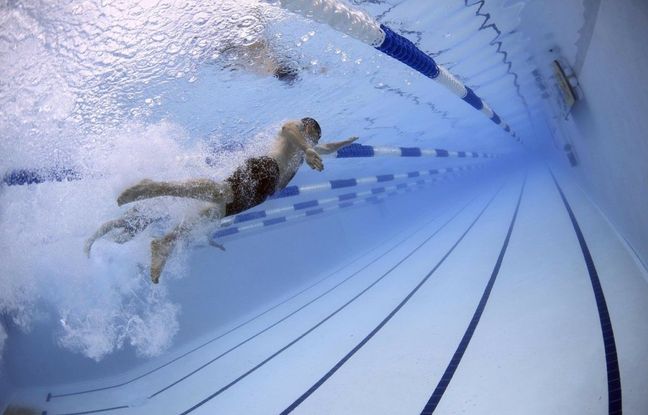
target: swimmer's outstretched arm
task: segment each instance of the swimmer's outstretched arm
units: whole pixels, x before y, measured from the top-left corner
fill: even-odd
[[[360,137],[354,136],[345,140],[336,142],[332,142],[324,144],[319,144],[314,148],[317,153],[323,155],[332,153],[338,150],[351,144]]]

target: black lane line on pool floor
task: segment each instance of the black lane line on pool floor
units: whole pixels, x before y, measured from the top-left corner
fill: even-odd
[[[391,252],[420,231],[420,227],[418,230],[413,232],[395,244],[385,252],[376,257],[364,266],[349,276],[318,296],[271,325],[251,336],[245,340],[234,346],[208,362],[179,379],[154,393],[147,398],[150,399],[158,395],[193,375],[215,361],[274,327],[286,320],[313,303],[330,293],[340,286],[359,274],[373,264],[378,260]],[[468,202],[454,215],[448,221],[448,223],[453,220],[456,216],[470,205],[477,198],[473,198]],[[434,218],[422,225],[426,227],[438,219]],[[447,224],[446,222],[437,232]]]
[[[253,335],[212,359],[179,379],[150,395],[148,399],[153,398],[188,378],[212,363],[226,355],[286,320],[331,292],[363,271],[376,262],[377,260],[390,253],[408,239],[419,231],[415,231],[404,238],[382,254],[378,256],[361,268],[353,273],[349,276],[326,291],[271,325]],[[471,199],[468,203],[463,206],[455,215],[451,217],[447,223],[441,226],[436,232],[441,229],[474,201],[476,199]],[[425,227],[436,220],[436,217],[426,223]]]
[[[510,223],[506,237],[504,241],[494,268],[477,307],[467,329],[452,358],[431,396],[421,412],[421,415],[431,415],[435,410],[443,396],[454,375],[471,340],[478,325],[500,270],[514,227],[523,195],[524,190],[526,183],[526,176]]]
[[[608,415],[622,415],[622,393],[620,375],[616,345],[611,321],[605,298],[600,281],[593,259],[574,213],[562,189],[552,171],[550,170],[551,175],[569,215],[580,245],[590,278],[596,302],[603,337],[607,370],[608,398]]]
[[[229,349],[192,372],[148,397],[149,399],[159,394],[189,377],[205,367],[272,328],[326,295],[364,270],[373,264],[379,259],[388,254],[398,247],[403,243],[421,231],[421,229],[431,224],[439,218],[435,217],[425,223],[415,231],[410,233],[386,251],[375,257],[367,264],[334,286],[273,324],[260,331]],[[107,408],[70,413],[60,413],[55,415],[79,415],[96,413],[109,411],[111,410],[128,408],[128,405],[124,405]],[[475,201],[479,197],[474,197],[465,204],[445,223],[440,228],[435,231],[436,234]],[[236,329],[235,328],[220,336],[219,338]],[[311,286],[312,287],[323,281],[323,279]],[[353,260],[350,265],[358,260]],[[358,259],[366,255],[362,254]],[[265,313],[265,312],[257,316],[258,317]],[[170,361],[165,366],[171,363]]]
[[[345,308],[377,284],[395,269],[416,252],[450,223],[454,219],[462,212],[458,212],[427,238],[412,251],[362,291],[355,296],[350,300],[323,319],[318,323],[282,348],[251,369],[246,372],[233,381],[223,387],[187,410],[179,415],[185,415],[191,412],[228,389],[270,361],[326,322]],[[477,218],[478,219],[499,193],[504,186],[502,186],[497,191],[494,196],[490,199]]]
[[[432,269],[406,297],[358,344],[331,369],[310,388],[280,414],[285,415],[290,413],[300,405],[338,370],[380,330],[411,298],[428,280],[434,273],[445,261],[460,243],[473,227],[484,213],[495,197],[493,197],[461,236],[450,249]],[[522,192],[524,188],[524,183],[522,186]]]
[[[48,393],[46,400],[47,403],[52,399],[67,397],[107,390],[127,385],[159,370],[216,341],[257,319],[286,303],[327,280],[346,268],[354,264],[372,252],[377,249],[372,248],[334,271],[326,276],[284,300],[232,328],[173,359],[138,376],[124,382],[102,387],[74,392],[58,394]],[[372,263],[378,258],[375,258],[369,262]]]
[[[121,405],[123,406],[118,406],[107,408],[102,409],[85,411],[69,413],[65,413],[64,415],[84,415],[98,413],[116,410],[123,409],[127,409],[130,407],[127,405]],[[42,410],[41,415],[48,415],[48,411],[43,411]]]

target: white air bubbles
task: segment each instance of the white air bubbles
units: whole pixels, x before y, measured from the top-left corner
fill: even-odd
[[[177,43],[173,42],[167,45],[166,50],[169,54],[175,54],[181,51],[182,49],[181,45]]]
[[[237,26],[240,28],[248,28],[252,27],[257,23],[258,19],[253,16],[246,16],[237,21]]]
[[[4,344],[7,338],[7,334],[4,327],[3,323],[0,322],[0,363],[2,360],[3,351],[4,347]]]
[[[313,31],[309,31],[309,32],[299,37],[299,40],[295,43],[299,46],[301,46],[309,41],[315,34],[315,32]]]
[[[74,96],[81,98],[81,104],[74,109],[69,119],[82,119],[82,131],[97,131],[103,128],[103,120],[114,119],[128,120],[131,105],[142,104],[148,89],[176,79],[178,72],[182,72],[190,79],[197,74],[187,72],[187,68],[198,68],[205,62],[216,59],[227,48],[256,44],[261,39],[267,24],[266,15],[272,6],[249,1],[220,0],[217,8],[212,4],[190,0],[179,2],[151,0],[142,1],[128,0],[96,2],[73,2],[66,5],[46,0],[38,3],[27,2],[0,8],[0,21],[5,22],[0,29],[0,72],[3,83],[14,86],[0,95],[0,123],[8,119],[20,129],[28,112],[14,111],[11,106],[39,108],[39,96],[70,87]],[[20,77],[27,73],[36,74],[29,91],[21,91]],[[52,75],[64,83],[63,88],[46,79]],[[4,66],[11,66],[13,62],[20,62],[22,67],[9,70]],[[125,89],[136,95],[136,99],[126,99]]]
[[[193,20],[194,23],[201,26],[208,22],[209,19],[211,15],[205,12],[199,12],[194,15]]]
[[[167,38],[167,37],[164,33],[160,32],[152,35],[151,38],[154,42],[159,42],[157,43],[164,42]]]
[[[162,96],[158,95],[155,96],[151,98],[148,98],[144,101],[148,104],[146,105],[161,105],[162,101]]]
[[[150,120],[167,119],[192,127],[191,140],[203,140],[203,131],[215,130],[217,135],[228,137],[237,144],[254,136],[250,132],[290,115],[276,103],[296,95],[294,108],[316,108],[310,101],[327,102],[327,93],[311,94],[325,78],[328,91],[338,91],[324,74],[326,70],[348,72],[352,65],[338,65],[341,53],[320,52],[330,41],[337,45],[338,37],[312,31],[310,25],[297,28],[274,8],[259,1],[219,0],[217,4],[188,0],[182,5],[168,0],[59,2],[48,0],[33,2],[9,2],[0,8],[0,90],[1,169],[65,166],[79,171],[84,180],[2,189],[0,224],[0,274],[9,278],[0,278],[0,309],[26,330],[37,313],[52,311],[54,334],[62,345],[97,360],[130,344],[142,355],[157,354],[168,346],[177,328],[175,305],[166,296],[150,297],[149,282],[137,270],[136,263],[150,260],[149,240],[133,241],[127,247],[99,241],[90,261],[82,255],[83,240],[103,222],[123,213],[115,206],[115,194],[135,180],[146,177],[168,181],[205,176],[208,171],[180,166],[175,156],[187,153],[190,146],[177,140],[189,139],[183,129]],[[309,93],[299,93],[272,76],[276,58],[282,58],[280,63],[299,72],[299,86]],[[240,50],[272,59],[258,60],[253,56],[244,71]],[[293,42],[309,42],[312,50],[296,51]],[[274,30],[285,20],[294,31]],[[238,59],[233,70],[227,65],[226,58]],[[258,115],[252,120],[240,116],[251,111]],[[229,155],[223,155],[223,162],[234,169]],[[318,69],[308,72],[308,62]],[[278,125],[267,136],[275,135]]]

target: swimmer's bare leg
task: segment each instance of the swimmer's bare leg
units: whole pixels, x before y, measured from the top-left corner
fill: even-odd
[[[121,193],[117,200],[118,206],[136,201],[151,198],[162,196],[173,196],[178,197],[191,198],[224,205],[232,201],[232,191],[228,182],[219,182],[207,179],[198,179],[181,182],[156,182],[146,179],[133,186],[128,188]]]
[[[85,253],[89,258],[92,246],[97,239],[99,239],[108,233],[116,229],[122,229],[123,235],[114,241],[121,244],[129,241],[148,227],[154,220],[151,218],[146,217],[140,213],[139,209],[137,207],[129,209],[121,218],[105,222],[85,243],[84,248]]]
[[[179,239],[188,235],[196,225],[202,222],[213,220],[217,220],[223,216],[225,212],[225,204],[211,206],[202,210],[197,216],[184,221],[177,226],[170,232],[162,238],[156,239],[151,242],[151,279],[153,283],[157,284],[167,261]]]
[[[122,218],[114,220],[112,220],[104,223],[84,244],[84,252],[88,258],[90,255],[92,246],[96,240],[101,238],[109,232],[117,228],[122,228],[126,226],[126,220]]]

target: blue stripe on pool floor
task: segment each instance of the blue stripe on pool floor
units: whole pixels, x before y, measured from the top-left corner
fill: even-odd
[[[293,298],[323,281],[338,272],[338,271],[328,276],[296,294],[283,302],[276,305],[252,318],[223,334],[207,342],[164,364],[141,375],[122,383],[100,388],[70,393],[54,395],[49,395],[53,398],[57,398],[83,394],[119,387],[140,379],[170,364],[220,338],[255,319]],[[395,245],[386,252],[375,258],[368,264],[364,268],[372,264],[377,259],[381,257],[401,244],[402,240]],[[101,412],[111,410],[111,408],[105,408],[103,409],[96,409],[83,412],[73,412],[76,413],[90,413]],[[472,201],[460,209],[448,222],[449,223],[453,219],[471,203]],[[419,231],[419,230],[407,236],[403,241],[406,240]],[[352,264],[367,253],[365,253],[351,262]],[[427,225],[435,220],[434,219],[424,224]],[[117,408],[126,408],[122,407],[113,406],[112,409]],[[65,413],[68,415],[72,413]],[[322,297],[325,293],[318,298]]]
[[[353,259],[353,260],[338,268],[333,272],[324,277],[307,287],[284,300],[227,331],[209,340],[160,366],[146,372],[125,382],[119,383],[104,387],[67,393],[57,394],[47,393],[46,402],[48,402],[52,399],[57,398],[61,398],[102,391],[124,386],[138,380],[159,370],[200,349],[215,341],[220,339],[229,334],[264,315],[286,303],[318,285],[336,275],[347,267],[350,266],[375,250],[371,249]],[[386,255],[388,251],[380,255]],[[375,262],[375,259],[369,262],[371,263]],[[391,249],[402,243],[400,242]]]
[[[616,345],[611,321],[606,301],[595,265],[581,229],[573,211],[562,189],[552,171],[551,173],[552,177],[568,213],[578,239],[580,245],[590,278],[596,302],[602,331],[605,353],[607,371],[608,395],[608,415],[622,415],[622,393],[620,375]]]
[[[331,292],[367,268],[384,255],[386,255],[398,247],[406,240],[418,232],[416,231],[406,236],[386,251],[375,257],[365,265],[340,282],[280,320],[269,326],[223,353],[179,380],[148,397],[149,399],[159,394],[202,369],[227,354],[287,319],[290,317]],[[286,302],[318,284],[331,277],[337,274],[340,270],[338,270],[303,290],[281,303],[271,308],[223,334],[197,347],[160,367],[150,371],[127,382],[107,387],[66,394],[54,395],[48,395],[48,397],[61,397],[77,395],[109,389],[125,385],[139,379],[160,369],[178,360],[235,330]],[[90,410],[79,412],[72,412],[58,413],[55,415],[77,415],[104,412],[116,409],[121,409],[128,408],[128,406],[116,406],[114,407]],[[366,252],[351,263],[353,263],[367,254]],[[472,201],[472,200],[460,210],[463,211]],[[434,221],[432,220],[425,225]]]
[[[274,327],[334,290],[370,266],[381,257],[389,253],[401,245],[401,241],[391,248],[343,280],[315,298],[276,322],[236,345],[179,379],[154,393],[147,398],[151,399],[191,376],[222,357]],[[348,303],[312,328],[297,339],[303,337],[341,310],[357,298],[372,286],[376,284],[381,279],[379,279],[361,293],[355,297]],[[253,371],[261,366],[259,365],[220,390],[202,403],[203,403],[232,386]],[[467,204],[438,229],[436,230],[434,234],[438,233],[442,229],[470,204],[472,201]],[[289,347],[289,345],[281,350],[282,351]],[[295,344],[296,340],[290,344]],[[279,354],[279,352],[272,356]]]
[[[322,385],[377,333],[381,330],[384,325],[393,317],[428,280],[433,274],[445,261],[478,221],[491,204],[503,187],[502,186],[495,194],[454,244],[434,267],[417,285],[375,328],[320,379],[282,412],[281,415],[289,414],[294,410]]]
[[[421,415],[429,415],[433,413],[440,401],[455,373],[467,348],[480,320],[501,267],[518,214],[526,182],[525,178],[509,228],[496,263],[484,292],[467,329],[452,358],[431,396],[421,412]]]
[[[435,231],[412,251],[379,277],[367,287],[344,304],[308,330],[255,366],[231,382],[210,395],[182,413],[181,415],[187,414],[193,411],[230,388],[255,371],[263,366],[323,324],[341,311],[361,296],[372,288],[417,251],[428,242],[459,215],[471,202],[458,211],[440,227]],[[490,200],[484,209],[485,210],[502,188],[500,188]]]

